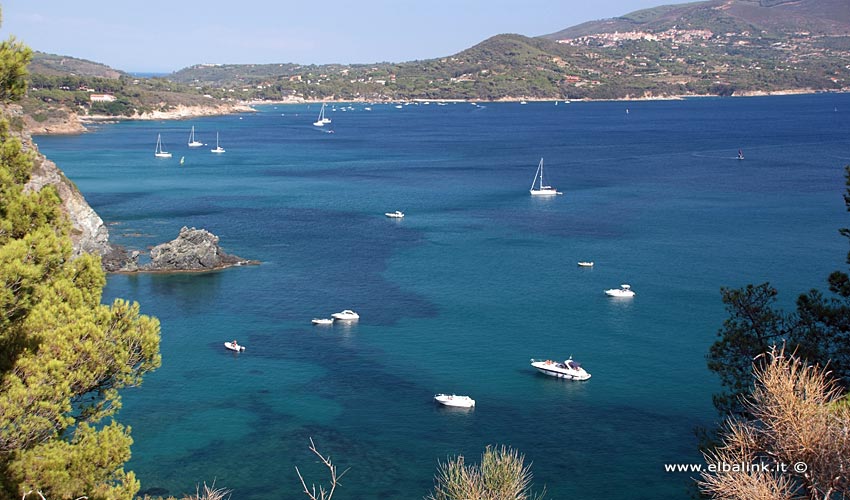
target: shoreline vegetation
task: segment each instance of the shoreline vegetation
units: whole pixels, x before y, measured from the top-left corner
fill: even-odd
[[[542,102],[627,102],[680,100],[695,98],[715,98],[721,96],[700,94],[679,94],[681,95],[637,96],[628,96],[621,98],[596,99],[592,98],[568,99],[561,97],[506,97],[497,99],[435,98],[390,99],[372,100],[356,99],[315,99],[293,98],[274,100],[248,100],[236,103],[205,105],[180,105],[168,110],[158,110],[130,116],[92,115],[79,115],[68,108],[64,117],[41,122],[25,118],[25,127],[30,135],[75,135],[89,132],[89,125],[117,123],[123,121],[157,121],[186,120],[199,117],[218,116],[257,112],[255,106],[268,105],[339,103],[370,103],[386,104],[402,102],[422,103],[429,102],[463,103]],[[845,90],[791,89],[766,91],[746,91],[723,97],[753,97],[814,94],[825,93],[845,93]]]

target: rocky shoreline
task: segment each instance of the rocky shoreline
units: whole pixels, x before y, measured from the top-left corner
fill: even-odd
[[[66,109],[63,118],[54,118],[39,122],[26,115],[22,116],[25,128],[30,135],[73,135],[88,132],[87,125],[111,123],[134,120],[180,120],[198,117],[217,116],[240,113],[257,112],[250,104],[240,103],[221,104],[198,106],[179,105],[166,111],[155,111],[127,117],[123,116],[93,115],[83,116]]]
[[[183,227],[176,239],[153,247],[150,252],[150,261],[139,265],[140,251],[127,249],[109,242],[109,230],[101,218],[91,207],[77,188],[54,163],[41,154],[27,131],[20,131],[19,135],[25,151],[32,152],[34,159],[30,179],[23,188],[28,191],[38,191],[48,185],[54,186],[60,197],[62,211],[67,215],[72,227],[70,234],[74,257],[89,253],[100,256],[104,271],[118,273],[162,273],[185,272],[207,272],[238,266],[259,264],[259,262],[228,254],[219,246],[219,237],[205,230]],[[20,108],[6,108],[5,113],[13,116],[20,116]]]

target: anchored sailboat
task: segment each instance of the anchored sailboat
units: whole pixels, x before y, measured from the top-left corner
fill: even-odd
[[[535,177],[531,186],[530,192],[532,196],[543,195],[556,195],[563,194],[552,187],[544,184],[543,175],[543,158],[541,158]],[[538,187],[534,188],[537,183]]]
[[[225,149],[220,146],[219,141],[219,134],[217,131],[216,136],[216,148],[211,150],[212,153],[224,153]]]
[[[321,127],[327,124],[331,123],[331,119],[325,117],[325,103],[323,103],[318,117],[316,122],[312,123],[315,126]]]
[[[198,147],[203,146],[203,143],[195,139],[195,130],[194,126],[192,126],[189,138],[188,147]]]
[[[155,152],[155,157],[160,158],[171,158],[172,154],[163,150],[161,138],[161,134],[158,134],[157,142]]]

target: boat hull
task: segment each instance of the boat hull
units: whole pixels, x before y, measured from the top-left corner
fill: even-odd
[[[337,320],[346,321],[353,321],[359,319],[359,315],[351,311],[342,311],[344,312],[334,313],[331,315],[333,319]]]
[[[561,368],[558,363],[549,363],[542,361],[532,362],[532,366],[544,375],[570,380],[583,381],[592,378],[590,374],[584,371],[576,371],[571,369]]]
[[[242,352],[245,350],[245,346],[239,345],[234,345],[233,343],[229,342],[224,342],[224,346],[229,350],[237,352]]]
[[[435,401],[444,406],[460,408],[473,408],[475,405],[475,401],[467,396],[460,396],[439,394],[434,397]]]

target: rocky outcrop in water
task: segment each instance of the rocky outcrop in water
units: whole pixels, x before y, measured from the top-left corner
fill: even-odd
[[[109,272],[158,272],[209,271],[238,265],[253,264],[258,262],[227,254],[218,246],[219,238],[206,230],[183,227],[175,240],[152,248],[150,262],[139,265],[140,251],[131,251],[109,242],[109,232],[102,219],[89,205],[80,191],[54,163],[41,154],[28,132],[20,132],[24,149],[34,153],[34,165],[30,179],[25,186],[26,190],[38,191],[48,185],[54,186],[62,200],[62,210],[67,214],[72,226],[71,235],[74,256],[90,253],[100,256],[105,270]],[[20,110],[6,109],[7,115],[20,117]]]
[[[219,238],[213,234],[203,229],[189,228],[184,226],[175,240],[155,246],[150,252],[150,262],[138,267],[139,271],[160,272],[183,271],[207,271],[240,265],[256,264],[256,262],[225,253],[219,245]]]

